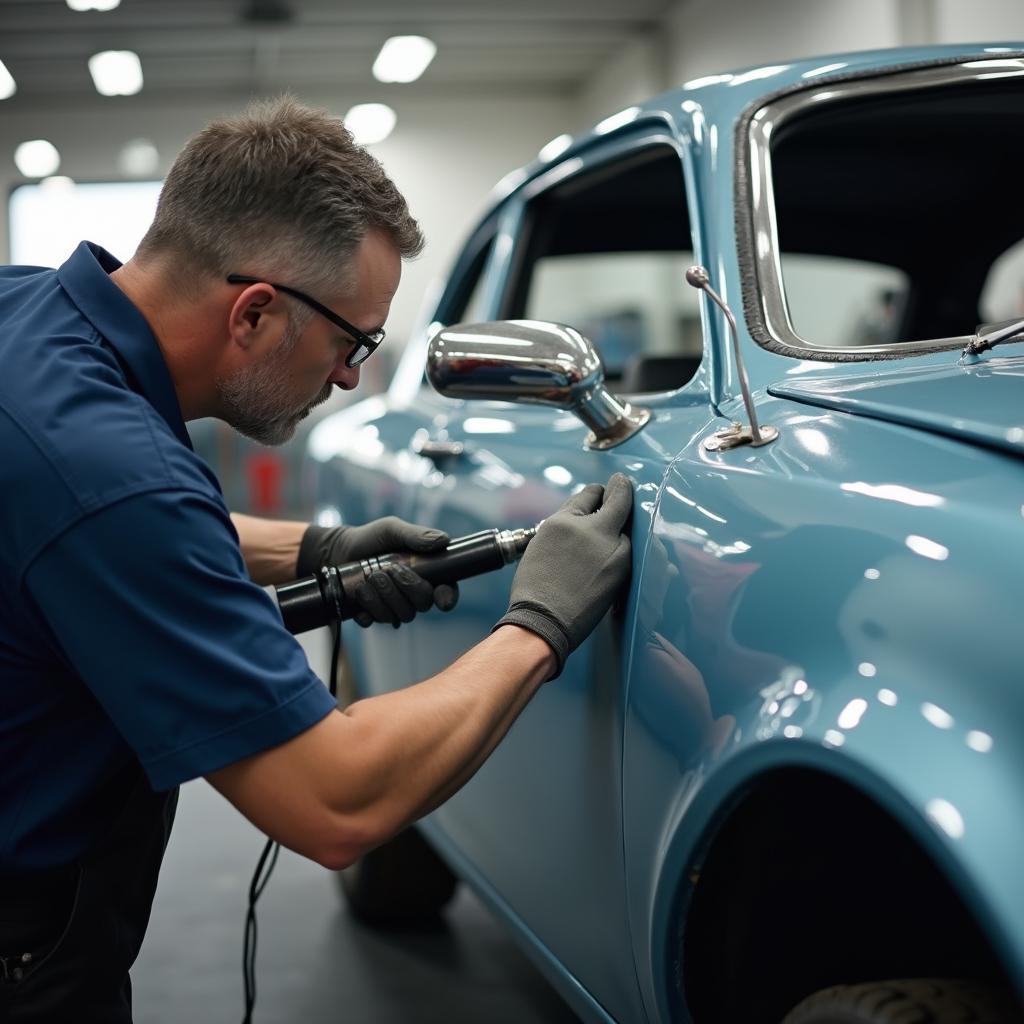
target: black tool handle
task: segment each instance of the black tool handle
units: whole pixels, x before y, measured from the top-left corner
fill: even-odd
[[[285,627],[295,635],[333,622],[351,618],[356,610],[355,589],[374,572],[391,564],[404,564],[434,585],[452,583],[498,569],[520,557],[534,531],[518,531],[525,539],[503,545],[499,538],[510,536],[507,532],[491,529],[452,540],[443,551],[426,553],[394,553],[337,566],[325,566],[315,575],[294,581],[274,588]]]

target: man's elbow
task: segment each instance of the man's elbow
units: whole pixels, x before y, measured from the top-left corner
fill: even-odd
[[[350,866],[371,850],[385,842],[393,834],[394,829],[369,820],[354,820],[349,817],[332,817],[311,841],[307,849],[298,851],[329,870],[336,871]]]
[[[310,853],[310,858],[323,867],[332,871],[338,871],[348,867],[354,863],[361,857],[362,853],[350,847],[334,846],[328,846]]]

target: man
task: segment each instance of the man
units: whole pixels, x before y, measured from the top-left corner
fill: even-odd
[[[356,388],[361,361],[377,347],[405,259],[418,253],[423,239],[401,196],[374,160],[329,116],[284,99],[211,125],[189,142],[168,175],[153,225],[128,265],[84,242],[58,271],[16,267],[0,270],[0,528],[0,1006],[10,1021],[131,1021],[129,970],[143,938],[179,783],[203,775],[251,821],[277,841],[333,869],[348,864],[445,800],[475,773],[539,686],[559,673],[566,658],[606,612],[628,574],[631,489],[624,476],[583,490],[545,523],[519,566],[508,611],[489,636],[434,679],[338,711],[259,584],[280,583],[332,563],[404,547],[425,550],[445,545],[445,535],[391,519],[337,531],[229,515],[213,475],[191,449],[184,421],[216,415],[261,442],[280,444],[333,387]],[[456,593],[399,570],[375,575],[360,593],[360,623],[408,621],[433,603],[450,609]]]

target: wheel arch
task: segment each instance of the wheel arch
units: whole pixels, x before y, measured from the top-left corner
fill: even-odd
[[[777,1022],[801,997],[830,984],[895,974],[941,976],[943,970],[1011,985],[1015,948],[957,851],[899,790],[850,759],[808,744],[787,743],[785,761],[778,757],[778,744],[766,743],[736,755],[713,774],[724,776],[698,792],[666,847],[652,905],[651,966],[659,1020]]]

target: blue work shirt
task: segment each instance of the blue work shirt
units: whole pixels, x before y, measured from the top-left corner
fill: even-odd
[[[144,772],[154,790],[165,790],[286,741],[318,722],[335,707],[268,594],[249,579],[218,483],[209,467],[193,452],[168,370],[156,338],[139,311],[108,275],[121,264],[98,246],[83,242],[62,268],[0,267],[0,800],[0,872],[65,865],[82,857],[109,828],[127,792]]]

